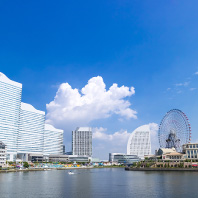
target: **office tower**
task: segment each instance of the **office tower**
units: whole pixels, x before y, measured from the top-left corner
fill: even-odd
[[[73,155],[85,155],[91,157],[92,155],[92,131],[90,127],[79,127],[74,131],[72,131],[72,151]]]
[[[64,154],[63,151],[63,130],[54,128],[52,125],[46,124],[45,123],[44,138],[44,154],[48,154],[46,155],[53,154]]]
[[[151,154],[151,150],[150,133],[150,129],[149,125],[142,125],[144,126],[139,127],[133,131],[129,138],[127,146],[127,155],[136,155],[143,160],[145,155],[149,155]]]

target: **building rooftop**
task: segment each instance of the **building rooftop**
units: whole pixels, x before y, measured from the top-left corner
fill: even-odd
[[[164,154],[167,153],[171,153],[176,152],[176,149],[174,148],[160,148],[160,151],[161,149]]]
[[[31,105],[30,104],[21,102],[21,109],[23,110],[30,111],[36,113],[42,114],[45,115],[45,113],[46,112],[42,111],[36,109]]]
[[[174,155],[174,156],[178,155],[182,156],[183,154],[182,153],[175,152],[171,153],[165,154],[169,156],[172,155],[170,156]]]
[[[16,86],[22,88],[22,84],[11,80],[4,74],[1,72],[0,73],[0,81],[3,82]]]
[[[54,131],[61,132],[65,132],[61,129],[56,129],[53,125],[47,124],[45,124],[45,130]]]
[[[91,131],[92,130],[91,127],[78,127],[77,126],[76,131]]]

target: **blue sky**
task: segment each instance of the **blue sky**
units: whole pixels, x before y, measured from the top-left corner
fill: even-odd
[[[138,126],[154,122],[158,124],[166,112],[173,108],[178,108],[186,113],[192,125],[192,141],[198,140],[198,124],[197,120],[198,104],[198,75],[194,74],[198,71],[198,22],[197,1],[188,2],[183,0],[156,1],[152,0],[138,1],[117,0],[113,1],[40,1],[9,1],[1,0],[0,5],[0,70],[10,78],[23,84],[23,90],[22,101],[32,104],[36,108],[46,111],[46,105],[53,101],[60,84],[66,82],[74,88],[81,90],[92,77],[101,76],[105,82],[107,91],[115,82],[118,86],[135,87],[135,94],[123,99],[131,102],[131,109],[137,111],[137,119],[124,119],[120,122],[117,115],[113,114],[109,117],[97,119],[90,121],[89,125],[93,127],[104,127],[109,135],[121,130],[131,132]],[[66,150],[70,150],[70,135],[65,135]],[[99,157],[103,158],[107,157],[108,148],[106,153]],[[71,133],[68,126],[67,134]],[[120,149],[124,152],[125,146]]]

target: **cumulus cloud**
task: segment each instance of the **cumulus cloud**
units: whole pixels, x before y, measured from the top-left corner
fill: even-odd
[[[131,133],[132,132],[128,132],[125,130],[118,131],[112,134],[109,134],[106,128],[99,127],[101,128],[94,128],[93,131],[93,142],[94,146],[93,148],[93,152],[95,156],[99,156],[101,159],[103,158],[107,159],[109,157],[108,156],[104,156],[104,152],[107,155],[107,154],[112,152],[119,153],[126,153],[127,151],[127,145],[129,137]],[[152,152],[154,155],[155,150],[159,148],[158,133],[158,124],[154,123],[150,123],[147,125],[149,125],[151,133],[150,132],[151,138],[151,144]]]
[[[158,135],[158,131],[159,127],[158,124],[154,123],[151,123],[149,124],[151,133],[150,132],[151,138],[151,150],[154,155],[155,151],[155,150],[159,149],[159,144]]]
[[[125,142],[129,140],[128,139],[130,135],[131,134],[126,131],[119,131],[112,134],[108,134],[106,133],[107,129],[102,127],[98,128],[94,128],[93,131],[93,139],[97,139],[101,140],[115,142],[116,140],[116,145],[120,145]]]
[[[135,94],[135,90],[134,87],[129,87],[123,86],[119,87],[115,82],[107,91],[106,86],[101,76],[97,76],[90,79],[86,85],[79,91],[78,89],[74,88],[74,89],[67,83],[62,83],[59,87],[55,97],[53,101],[46,105],[47,109],[47,113],[46,117],[47,119],[47,123],[50,123],[60,128],[67,128],[72,125],[72,127],[77,126],[82,126],[89,125],[90,122],[94,120],[108,118],[115,114],[122,118],[126,119],[137,118],[137,112],[131,108],[131,103],[125,98],[131,96]]]

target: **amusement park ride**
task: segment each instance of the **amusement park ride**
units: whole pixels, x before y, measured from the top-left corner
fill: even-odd
[[[166,113],[166,114],[163,118],[160,124],[159,129],[158,135],[160,147],[163,148],[175,148],[177,152],[181,152],[182,150],[182,145],[185,144],[190,143],[191,139],[191,127],[188,119],[185,113],[184,114],[181,110],[175,109],[173,109]]]

